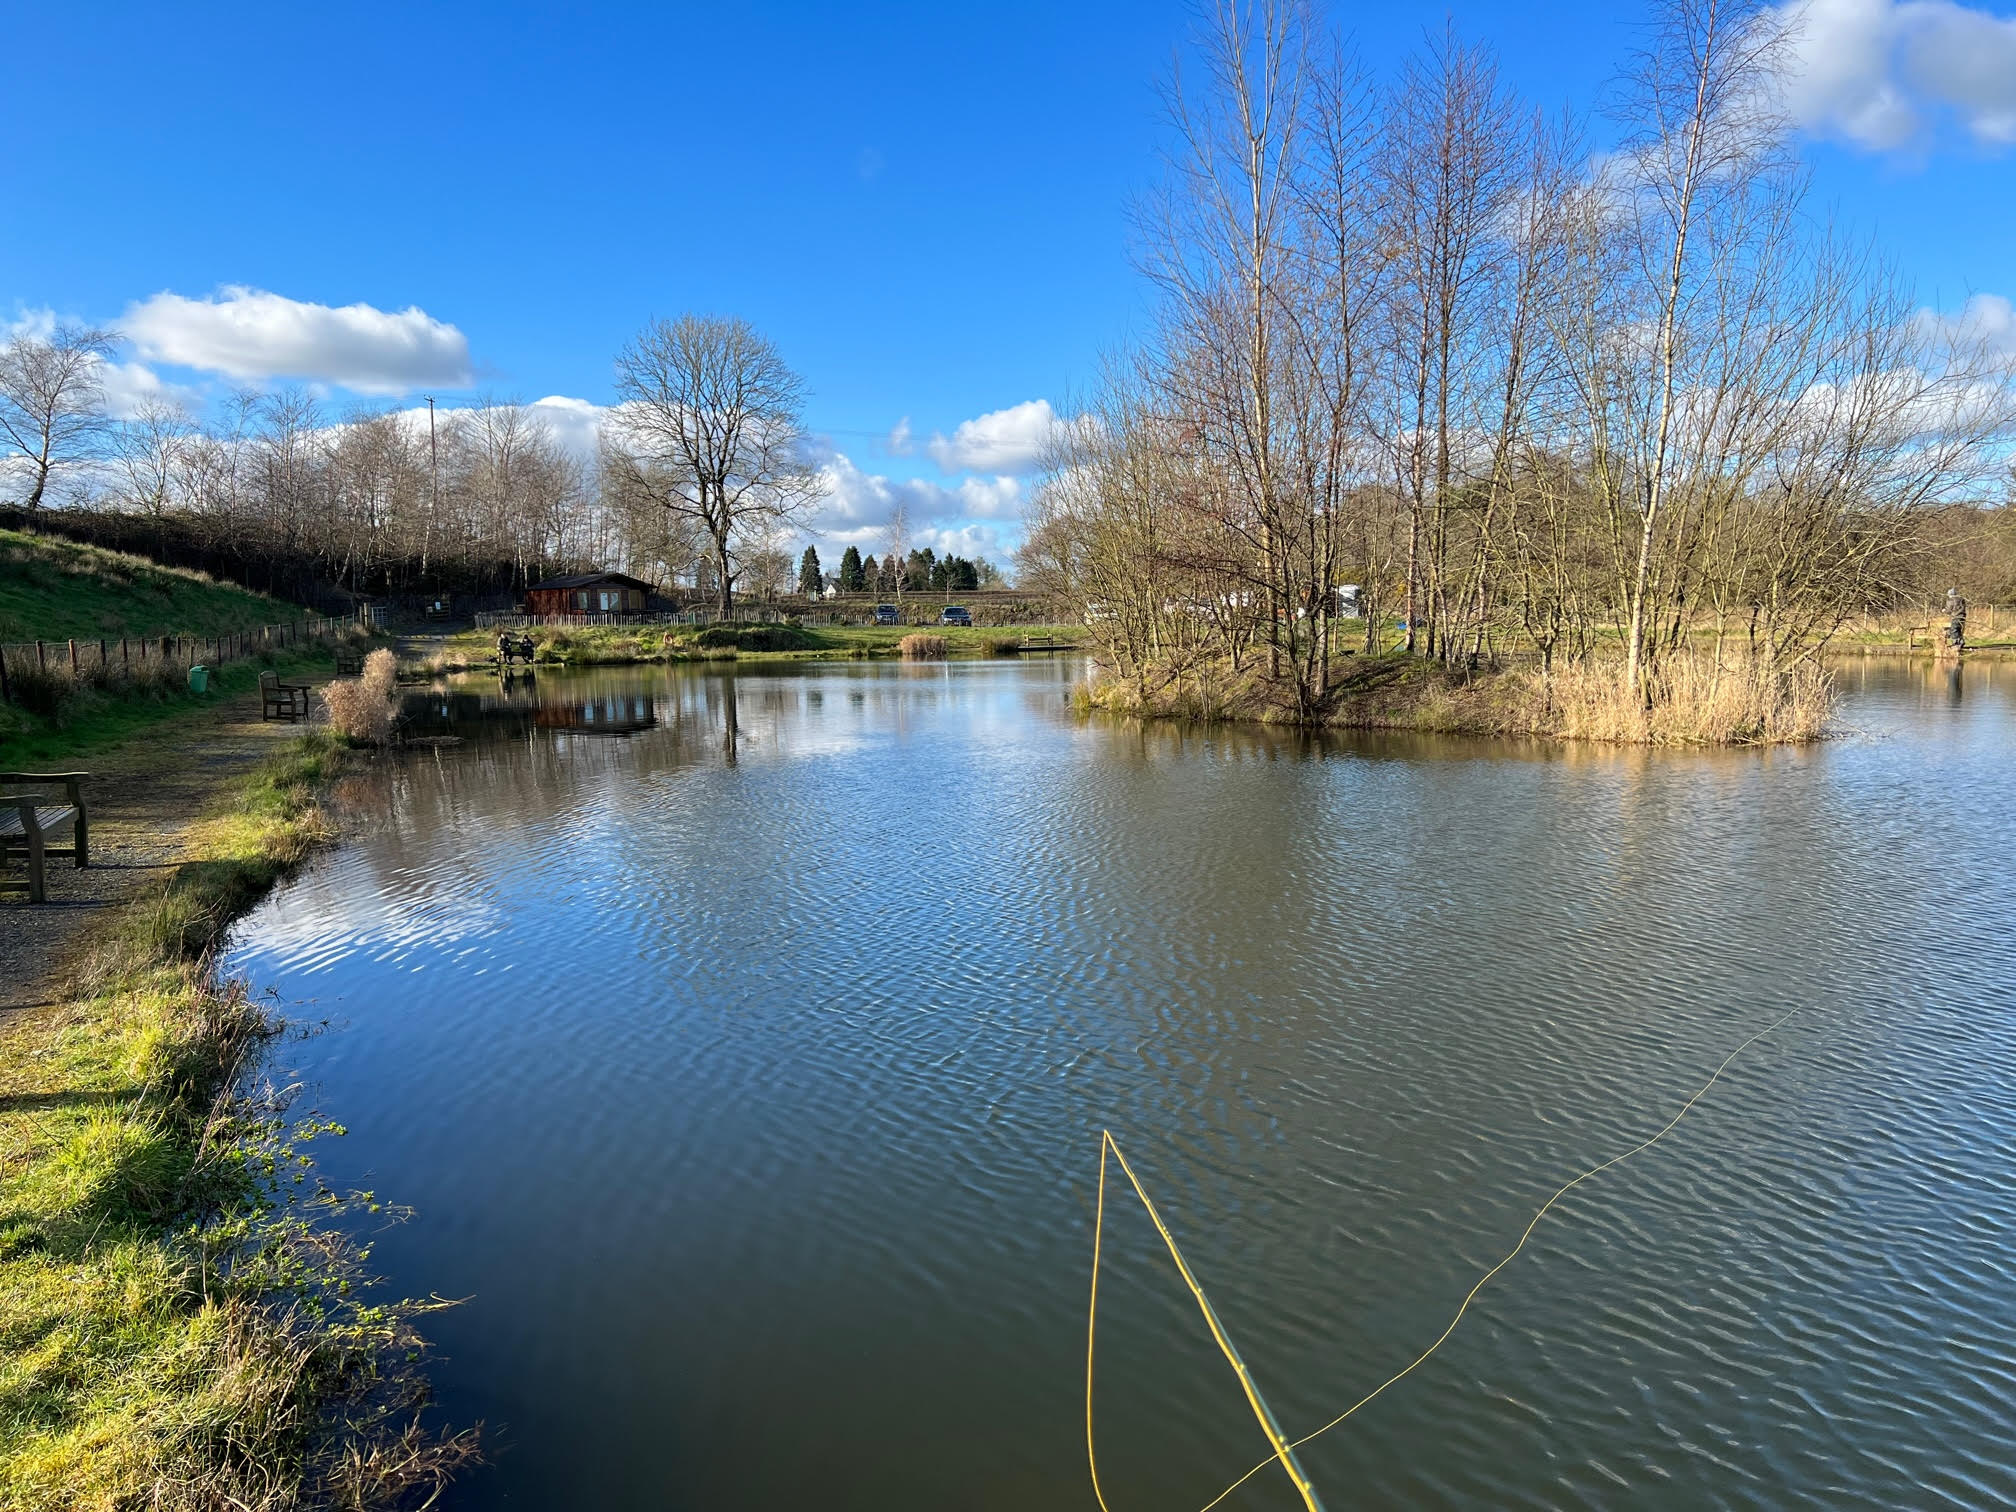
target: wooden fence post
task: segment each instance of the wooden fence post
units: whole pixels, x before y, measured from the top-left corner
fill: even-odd
[[[122,671],[124,675],[130,676],[131,666],[130,648],[128,639],[122,635],[121,641],[122,657]]]
[[[43,642],[38,639],[35,644],[38,667],[38,671],[46,671],[46,655]]]
[[[0,647],[0,701],[12,702],[11,693],[7,670],[7,660],[4,647]]]

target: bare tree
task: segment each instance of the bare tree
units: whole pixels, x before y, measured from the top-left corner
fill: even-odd
[[[169,509],[172,496],[187,472],[184,456],[195,429],[188,413],[181,404],[149,397],[115,431],[113,448],[125,485],[122,491],[126,500],[158,521]]]
[[[616,364],[619,409],[611,421],[606,463],[625,471],[625,486],[647,491],[670,514],[690,520],[711,544],[722,616],[731,615],[740,550],[772,528],[798,521],[825,492],[822,474],[809,460],[802,416],[803,384],[770,342],[741,319],[691,315],[652,323],[619,354]]]
[[[104,409],[103,365],[114,345],[114,335],[98,328],[59,323],[47,336],[20,335],[0,351],[0,442],[24,467],[30,483],[22,503],[31,514],[44,504],[53,478],[62,471],[92,458],[109,422]]]
[[[893,576],[893,590],[900,610],[907,575],[905,570],[910,530],[907,505],[897,503],[884,530],[885,565],[882,576]]]
[[[691,515],[667,510],[656,492],[617,447],[614,436],[606,431],[598,442],[597,476],[599,509],[617,558],[628,572],[668,587],[682,580],[692,580],[697,565],[712,546]]]
[[[586,492],[581,464],[559,445],[546,421],[532,408],[515,401],[501,402],[485,396],[473,408],[451,413],[441,425],[440,448],[444,459],[450,528],[460,534],[466,555],[480,549],[492,554],[507,549],[514,560],[517,586],[524,586],[541,573],[563,531],[563,521]]]
[[[1490,448],[1476,444],[1503,416],[1491,413],[1498,367],[1506,355],[1500,306],[1507,261],[1506,232],[1521,183],[1517,174],[1524,152],[1520,119],[1487,51],[1461,43],[1452,31],[1404,70],[1387,109],[1388,137],[1381,167],[1387,251],[1395,263],[1389,289],[1389,409],[1384,428],[1394,455],[1394,481],[1410,506],[1406,595],[1407,647],[1413,650],[1425,621],[1425,650],[1453,658],[1459,648],[1452,620],[1469,599],[1454,586],[1483,494],[1472,486]]]
[[[1191,418],[1223,479],[1224,522],[1255,545],[1253,587],[1263,604],[1271,673],[1278,672],[1285,637],[1296,633],[1282,519],[1306,507],[1284,477],[1283,433],[1275,411],[1283,359],[1284,303],[1296,271],[1296,182],[1302,159],[1311,19],[1299,0],[1214,0],[1201,41],[1203,88],[1186,91],[1179,77],[1166,92],[1176,142],[1170,191],[1148,217],[1147,270],[1165,292],[1165,373],[1174,407]]]
[[[754,592],[764,600],[773,601],[784,594],[791,583],[792,564],[788,549],[791,537],[781,524],[771,521],[749,535],[744,544],[744,572]]]
[[[1674,458],[1681,404],[1690,391],[1725,379],[1718,367],[1732,309],[1740,315],[1746,290],[1776,276],[1767,257],[1756,255],[1758,228],[1771,229],[1775,211],[1794,196],[1784,120],[1774,104],[1788,33],[1778,14],[1740,0],[1668,0],[1649,45],[1635,63],[1623,112],[1629,135],[1615,166],[1617,197],[1630,207],[1635,268],[1646,297],[1652,332],[1648,381],[1633,447],[1639,537],[1627,587],[1626,684],[1639,688],[1646,653],[1653,566]]]

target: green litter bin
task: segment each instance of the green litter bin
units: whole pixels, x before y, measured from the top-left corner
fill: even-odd
[[[198,694],[207,694],[209,670],[204,664],[195,664],[189,668],[187,676],[189,689]]]

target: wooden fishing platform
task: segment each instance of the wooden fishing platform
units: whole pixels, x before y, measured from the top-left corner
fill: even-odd
[[[1053,653],[1075,651],[1081,649],[1077,643],[1058,639],[1054,637],[1025,637],[1017,648],[1017,654]]]

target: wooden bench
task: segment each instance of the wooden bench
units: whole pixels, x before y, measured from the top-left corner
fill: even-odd
[[[278,719],[296,721],[306,718],[310,712],[309,696],[312,688],[310,684],[283,682],[273,671],[262,671],[259,675],[259,685],[262,702],[262,720]]]
[[[89,773],[36,773],[0,772],[0,865],[18,855],[25,857],[27,870],[26,890],[30,904],[46,902],[46,861],[49,856],[71,856],[80,870],[88,865],[88,818],[80,787]],[[53,788],[62,787],[61,799],[50,793],[34,794],[17,791],[26,787]],[[51,845],[52,837],[69,836],[68,846]]]
[[[336,672],[340,675],[359,675],[362,671],[364,654],[361,650],[354,647],[338,646],[334,653]]]

